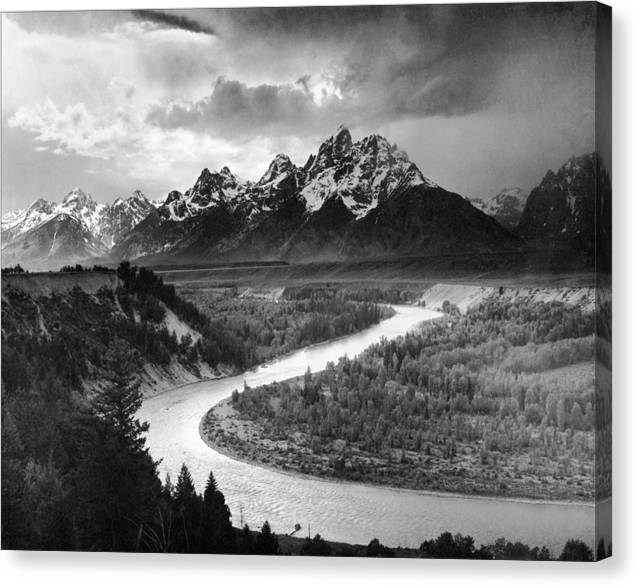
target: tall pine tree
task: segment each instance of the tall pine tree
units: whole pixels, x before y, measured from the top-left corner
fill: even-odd
[[[204,510],[202,523],[203,523],[202,533],[204,542],[203,546],[206,552],[213,553],[226,553],[233,552],[235,546],[234,533],[232,528],[230,511],[225,502],[224,495],[218,488],[212,472],[210,472],[206,485],[203,497]]]
[[[77,421],[77,432],[81,434],[78,464],[75,476],[77,524],[82,549],[126,551],[139,550],[144,527],[152,522],[157,513],[161,488],[161,484],[157,476],[156,465],[145,446],[143,434],[148,428],[147,424],[140,422],[136,417],[142,398],[135,372],[138,363],[123,340],[115,340],[104,359],[107,371],[106,384],[95,396],[90,412]]]

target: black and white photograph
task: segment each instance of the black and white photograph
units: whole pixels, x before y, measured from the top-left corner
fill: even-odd
[[[597,2],[230,7],[2,12],[1,538],[2,550],[593,562],[612,557],[612,8]]]

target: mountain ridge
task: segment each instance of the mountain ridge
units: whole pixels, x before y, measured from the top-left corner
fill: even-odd
[[[458,251],[463,248],[458,240],[461,224],[452,220],[455,206],[460,217],[473,228],[469,240],[481,250],[497,251],[503,242],[506,247],[518,246],[516,237],[494,224],[492,220],[425,177],[404,151],[375,133],[355,142],[347,128],[340,126],[334,134],[323,141],[302,167],[296,166],[286,154],[278,153],[258,181],[242,183],[243,188],[228,195],[221,173],[204,170],[193,187],[183,194],[175,193],[157,211],[159,216],[141,223],[118,244],[113,251],[116,258],[158,255],[245,260],[252,258],[263,260],[283,259],[288,261],[341,259],[361,256],[434,253],[440,249],[432,239],[412,239],[411,243],[400,243],[400,222],[382,217],[391,206],[391,201],[408,192],[414,209],[419,209],[418,201],[425,193],[436,202],[425,225],[433,229],[437,224],[449,222],[455,226],[454,232],[437,226],[434,231],[438,235],[454,233],[443,239],[446,246]],[[382,221],[389,221],[397,235],[391,236],[384,230],[381,241],[371,245],[364,241],[381,234],[371,226]],[[409,204],[400,210],[403,222],[409,218]],[[179,205],[190,212],[177,216],[174,212]],[[443,199],[451,195],[455,205],[450,207]],[[480,235],[478,225],[484,225],[484,239]],[[375,219],[371,222],[363,222],[370,214]],[[196,197],[197,207],[191,204]]]
[[[63,262],[74,262],[101,255],[109,251],[113,245],[148,215],[153,205],[139,189],[126,198],[118,198],[111,204],[98,204],[90,194],[77,187],[69,191],[59,204],[39,198],[28,207],[4,215],[2,219],[2,251],[3,263],[28,262],[38,267]]]
[[[256,261],[280,260],[290,262],[356,260],[458,253],[494,253],[524,249],[530,243],[540,242],[544,227],[536,227],[530,219],[548,215],[541,209],[562,194],[564,169],[588,168],[574,157],[556,172],[549,171],[528,197],[520,188],[507,188],[487,200],[468,199],[446,190],[424,175],[406,153],[380,135],[372,134],[354,142],[348,128],[341,126],[321,143],[300,168],[286,154],[278,152],[257,181],[245,180],[225,166],[216,172],[204,167],[189,190],[171,190],[163,201],[149,202],[139,189],[127,198],[117,198],[111,205],[99,204],[77,187],[69,192],[60,204],[40,199],[27,208],[2,217],[3,261],[56,262],[97,258],[104,262],[117,262],[123,259],[183,260]],[[578,193],[588,191],[597,174],[585,173],[568,201],[578,210],[591,208],[589,204],[572,204],[591,199]],[[575,214],[574,225],[590,217],[590,213]],[[48,223],[61,213],[56,229]],[[587,220],[580,231],[585,235],[589,225]],[[547,198],[540,195],[549,190],[553,195]]]

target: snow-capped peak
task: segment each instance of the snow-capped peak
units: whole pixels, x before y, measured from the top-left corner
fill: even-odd
[[[79,187],[75,187],[66,195],[62,202],[62,205],[73,206],[77,208],[86,207],[94,207],[96,204],[91,195],[85,192]]]
[[[183,194],[177,191],[171,191],[163,203],[159,207],[167,217],[174,221],[180,221],[197,215],[203,211],[217,205],[224,204],[233,205],[238,195],[244,192],[249,183],[234,175],[226,165],[218,172],[212,172],[207,168],[203,169],[193,187],[189,189]]]
[[[118,197],[111,206],[111,208],[132,208],[137,209],[139,208],[148,209],[153,205],[146,197],[141,190],[134,190],[131,195],[126,198]]]
[[[310,157],[306,165],[307,173],[307,181],[301,193],[309,212],[319,210],[327,199],[334,196],[340,197],[345,205],[356,217],[361,218],[378,205],[379,201],[390,196],[397,190],[417,185],[425,185],[432,188],[437,187],[435,183],[425,178],[416,165],[411,162],[405,152],[392,145],[383,136],[372,134],[353,144],[348,128],[341,126],[334,135],[322,143],[316,157]]]
[[[2,225],[3,241],[23,233],[39,225],[49,219],[53,216],[58,205],[55,203],[39,198],[26,208],[7,213],[2,218]]]
[[[55,218],[71,218],[80,223],[81,227],[90,234],[95,243],[100,243],[105,248],[109,248],[119,238],[147,216],[152,207],[141,191],[137,190],[126,199],[118,198],[110,205],[97,203],[90,194],[77,187],[66,194],[61,203],[50,202],[40,198],[33,202],[28,208],[5,215],[2,219],[2,229],[5,240],[9,241],[38,227]]]
[[[262,186],[281,178],[284,175],[297,171],[297,169],[288,156],[282,153],[280,153],[275,156],[264,175],[259,180],[256,184]]]
[[[29,207],[28,210],[34,211],[49,212],[55,207],[55,203],[47,201],[42,198],[39,198],[32,203]]]
[[[311,164],[308,169],[308,177],[312,179],[328,168],[335,166],[345,157],[350,154],[352,146],[352,140],[350,132],[345,126],[340,125],[335,134],[326,139],[319,147],[318,153],[313,159]]]
[[[89,231],[96,236],[100,231],[100,221],[107,209],[106,205],[95,202],[91,195],[85,192],[80,188],[76,187],[67,194],[58,208],[56,213],[65,213],[83,222]]]
[[[134,190],[128,200],[132,199],[144,201],[148,201],[146,197],[141,190],[137,189],[138,190]]]
[[[474,206],[486,214],[496,219],[501,224],[507,228],[512,229],[517,225],[522,214],[529,193],[518,187],[509,187],[504,189],[489,198],[481,199],[477,198],[469,200]]]
[[[233,178],[235,177],[232,173],[228,166],[224,166],[220,169],[219,174],[227,178]]]

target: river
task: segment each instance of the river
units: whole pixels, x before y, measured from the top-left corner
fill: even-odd
[[[267,519],[276,533],[288,533],[300,522],[306,535],[309,523],[312,535],[317,533],[329,540],[366,544],[375,536],[386,545],[417,547],[423,540],[437,536],[444,531],[459,532],[473,536],[477,544],[494,542],[499,536],[533,545],[546,545],[557,555],[567,539],[574,537],[584,540],[593,548],[595,540],[595,509],[592,504],[539,503],[520,500],[479,498],[445,495],[348,483],[317,480],[280,473],[231,459],[209,448],[199,436],[199,422],[208,409],[245,385],[255,386],[302,375],[309,366],[314,371],[323,369],[328,361],[336,361],[343,355],[353,356],[383,337],[392,338],[403,334],[424,321],[440,315],[436,312],[413,306],[395,306],[396,315],[360,333],[302,349],[238,376],[187,385],[144,400],[138,416],[151,425],[146,439],[152,456],[162,461],[159,467],[162,478],[167,472],[175,482],[182,463],[186,463],[200,491],[211,469],[231,509],[234,525],[238,526],[242,520],[256,530]],[[607,501],[598,510],[598,520],[603,518],[599,513],[610,513],[611,502]]]

